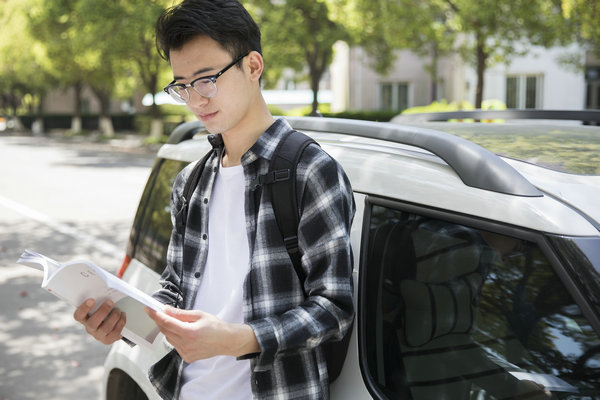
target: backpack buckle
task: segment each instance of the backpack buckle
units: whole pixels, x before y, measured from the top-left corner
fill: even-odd
[[[298,244],[298,237],[296,236],[293,236],[289,237],[284,237],[284,243],[287,250],[290,254],[296,253],[299,251]]]
[[[290,179],[291,175],[291,173],[290,169],[285,169],[281,170],[277,170],[272,172],[272,182],[268,182],[271,183],[283,181]]]
[[[260,186],[287,180],[291,178],[291,169],[282,169],[280,170],[272,171],[266,174],[257,176],[250,184],[253,190]]]

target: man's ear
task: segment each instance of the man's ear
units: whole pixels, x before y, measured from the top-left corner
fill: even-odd
[[[247,64],[249,68],[250,76],[251,80],[259,81],[264,69],[264,63],[262,55],[256,51],[251,51],[247,57],[249,62]]]

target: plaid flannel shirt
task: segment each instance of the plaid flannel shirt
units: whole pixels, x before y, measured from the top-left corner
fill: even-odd
[[[270,199],[270,191],[253,185],[254,178],[267,172],[270,160],[280,139],[292,129],[285,119],[277,119],[242,158],[246,185],[245,213],[250,252],[250,270],[245,279],[243,312],[246,323],[252,327],[261,348],[261,353],[244,356],[251,361],[251,385],[254,399],[327,399],[329,395],[327,368],[321,344],[328,340],[340,340],[350,326],[354,316],[350,230],[355,209],[351,186],[341,166],[317,145],[308,145],[298,163],[296,184],[300,218],[298,236],[302,268],[305,274],[304,283],[300,281],[286,250],[275,219]],[[184,245],[176,226],[176,216],[181,207],[183,187],[195,163],[190,164],[176,177],[171,198],[171,207],[174,226],[167,256],[167,266],[161,278],[162,289],[154,295],[165,304],[178,304],[178,296],[183,295],[183,308],[191,309],[200,282],[208,251],[208,207],[219,160],[223,150],[222,139],[218,134],[211,139],[215,152],[208,160],[189,206]],[[183,363],[177,352],[173,350],[149,370],[150,379],[163,399],[178,399]]]

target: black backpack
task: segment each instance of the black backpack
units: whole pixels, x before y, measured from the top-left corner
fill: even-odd
[[[301,267],[297,235],[299,220],[296,191],[296,166],[305,148],[312,143],[316,143],[312,138],[300,132],[292,130],[280,141],[273,154],[267,174],[259,176],[252,182],[252,186],[256,188],[260,186],[270,185],[272,204],[278,226],[283,238],[284,243],[294,267],[300,281],[304,283],[305,275]],[[352,330],[351,325],[344,337],[339,341],[329,341],[323,344],[330,383],[336,379],[341,372],[346,355]],[[212,153],[212,149],[196,164],[184,186],[183,195],[183,207],[178,216],[180,218],[179,225],[182,229],[186,225],[188,204],[199,181],[206,162]]]

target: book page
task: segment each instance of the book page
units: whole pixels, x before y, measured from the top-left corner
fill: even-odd
[[[134,342],[139,344],[144,342],[153,343],[160,331],[152,319],[144,311],[145,305],[130,297],[125,297],[115,303],[115,307],[126,313],[126,324],[122,335]]]
[[[44,271],[44,279],[41,287],[78,308],[87,298],[92,298],[97,302],[91,313],[95,312],[103,302],[110,300],[114,302],[115,306],[126,313],[126,325],[121,334],[138,345],[151,346],[159,333],[157,326],[144,311],[144,307],[149,307],[157,311],[163,311],[165,306],[147,294],[99,267],[87,261],[73,261],[62,265],[51,259],[35,252],[25,251],[18,262]]]
[[[92,313],[106,300],[112,300],[117,308],[126,313],[126,324],[122,334],[130,340],[139,345],[152,345],[160,331],[154,322],[144,311],[144,307],[150,307],[158,311],[163,310],[164,305],[145,293],[123,281],[111,274],[92,264],[81,261],[74,261],[63,266],[49,281],[46,289],[60,295],[75,306],[79,306],[88,298],[95,298],[96,304]]]
[[[46,283],[49,278],[60,268],[60,264],[56,261],[48,257],[42,255],[33,251],[26,249],[21,256],[17,262],[42,271],[44,272],[44,276],[43,283]]]
[[[83,262],[74,262],[69,264],[65,264],[59,271],[54,273],[46,283],[41,285],[43,288],[63,299],[76,307],[82,304],[87,298],[92,298],[96,301],[96,305],[91,312],[93,313],[104,301],[111,300],[115,303],[122,299],[125,295],[108,286],[102,273],[100,273],[90,264]]]

